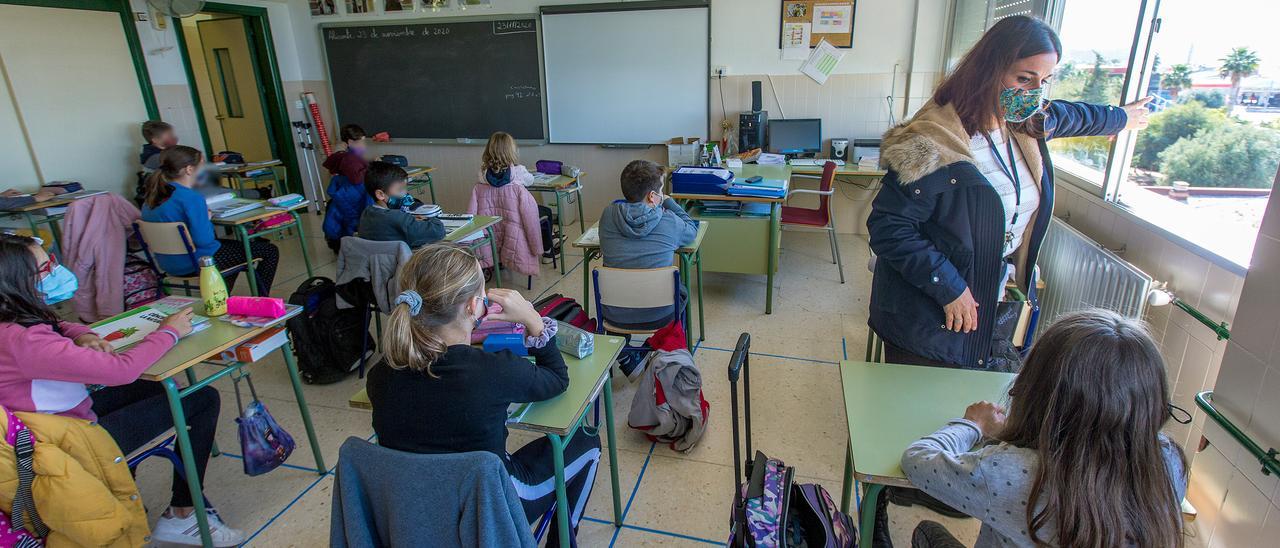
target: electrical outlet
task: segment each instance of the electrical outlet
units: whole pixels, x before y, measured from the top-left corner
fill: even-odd
[[[714,78],[723,78],[727,76],[729,72],[729,66],[717,66],[713,68],[711,76]]]
[[[295,102],[295,109],[302,110],[305,108],[304,103],[302,100],[298,100],[296,101]]]

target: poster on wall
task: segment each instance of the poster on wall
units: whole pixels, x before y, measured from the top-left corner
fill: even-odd
[[[345,0],[346,14],[370,14],[375,12],[375,4],[374,0]]]
[[[492,8],[492,0],[456,0],[461,9],[480,8]]]
[[[311,16],[329,16],[336,15],[337,11],[336,0],[309,0]]]
[[[453,0],[422,0],[423,8],[432,11],[437,11],[449,8]]]
[[[783,59],[802,59],[808,56],[808,49],[816,46],[823,40],[833,47],[842,48],[851,48],[856,8],[856,0],[781,0],[781,19],[779,43]]]
[[[389,13],[405,11],[405,12],[414,10],[414,0],[381,0],[384,2],[383,11]]]

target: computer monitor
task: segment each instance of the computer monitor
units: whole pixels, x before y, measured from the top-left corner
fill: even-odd
[[[768,150],[774,153],[791,155],[814,154],[821,152],[821,119],[771,119],[768,123]]]

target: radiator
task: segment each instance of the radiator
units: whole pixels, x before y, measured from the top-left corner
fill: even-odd
[[[1134,319],[1142,320],[1146,305],[1146,296],[1153,286],[1151,277],[1056,217],[1051,221],[1037,261],[1045,287],[1039,292],[1040,314],[1035,334],[1036,338],[1061,315],[1088,308],[1105,308]]]

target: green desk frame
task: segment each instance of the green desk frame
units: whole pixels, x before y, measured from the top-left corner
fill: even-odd
[[[704,311],[701,245],[709,229],[709,224],[701,221],[695,240],[689,245],[677,249],[676,254],[681,262],[680,273],[683,284],[687,291],[692,289],[690,282],[690,272],[696,272],[698,309],[698,326],[699,332],[698,341],[705,341],[705,315]],[[573,245],[584,252],[583,267],[583,307],[588,313],[592,310],[590,304],[592,294],[591,287],[591,260],[601,256],[598,238],[591,241],[585,240],[585,232]],[[691,321],[692,298],[685,298],[685,314],[686,322]],[[687,346],[692,352],[693,344],[691,325],[685,331]],[[592,228],[598,230],[598,221]]]
[[[552,446],[555,471],[556,515],[559,534],[559,547],[569,547],[569,508],[564,467],[564,449],[571,438],[579,431],[591,405],[602,405],[597,399],[603,399],[608,445],[610,479],[612,488],[613,520],[615,527],[621,527],[623,508],[621,502],[619,486],[616,435],[614,422],[611,380],[611,367],[624,345],[623,337],[596,335],[594,354],[582,359],[564,354],[570,377],[569,387],[561,395],[531,405],[519,422],[510,424],[511,428],[539,433],[547,436]],[[365,389],[361,389],[348,400],[349,407],[371,410],[372,406]]]
[[[456,242],[472,235],[479,231],[484,231],[485,237],[466,244],[468,248],[474,250],[488,242],[491,253],[494,258],[494,272],[493,279],[496,287],[501,288],[501,268],[496,241],[493,232],[493,227],[502,221],[502,216],[489,216],[475,215],[469,223],[454,230],[445,236],[443,241]]]
[[[272,196],[280,196],[284,177],[282,172],[284,168],[279,160],[272,160],[251,167],[215,168],[215,173],[227,179],[231,184],[231,189],[242,197],[246,186],[246,181],[251,183],[256,190],[258,183],[269,179],[272,190]],[[271,172],[252,176],[246,176],[247,173],[266,168]]]
[[[434,182],[431,173],[435,167],[427,166],[411,166],[405,169],[409,177],[408,185],[408,189],[410,193],[420,189],[424,186],[428,188],[432,204],[438,204],[434,188]]]
[[[563,202],[570,197],[576,195],[578,219],[581,234],[586,232],[582,201],[582,178],[586,176],[585,172],[576,177],[560,175],[554,180],[547,184],[539,185],[532,185],[526,188],[531,192],[543,194],[549,193],[554,195],[554,202],[558,231],[561,236],[565,235],[563,216]],[[560,263],[560,274],[566,274],[566,261],[562,259]]]
[[[866,486],[859,510],[860,530],[868,537],[874,529],[877,500],[885,486],[913,487],[900,468],[901,455],[907,446],[943,426],[948,420],[962,415],[967,405],[980,400],[1001,401],[1016,375],[1009,373],[850,361],[839,363],[848,429],[841,506],[842,511],[849,512],[854,478]]]
[[[208,362],[221,367],[218,371],[202,379],[198,379],[193,366],[217,357],[225,350],[233,348],[272,327],[284,324],[290,317],[302,313],[299,309],[276,320],[271,326],[251,328],[239,327],[217,319],[211,319],[209,327],[184,338],[142,375],[141,379],[160,382],[165,390],[174,424],[176,441],[190,492],[203,545],[207,547],[212,546],[202,487],[195,463],[185,412],[180,400],[226,376],[241,372],[250,362]],[[287,341],[280,349],[287,369],[315,461],[317,474],[324,475],[327,470],[309,411],[291,344]],[[185,373],[188,383],[186,388],[180,387],[176,381],[177,373]],[[198,303],[194,306],[196,313],[203,313],[203,305]],[[108,319],[98,323],[112,321]]]
[[[253,222],[266,218],[281,212],[277,211],[270,211],[254,210],[243,214],[220,219],[215,218],[211,221],[216,225],[231,227],[243,247],[246,258],[247,274],[251,294],[257,296],[266,296],[260,294],[256,274],[256,268],[251,249],[251,240],[257,238],[262,238],[288,230],[295,229],[308,277],[313,276],[313,268],[310,260],[305,238],[303,225],[297,211],[310,206],[306,202],[293,207],[287,213],[293,218],[292,222],[281,225],[262,231],[250,234],[247,227]]]

